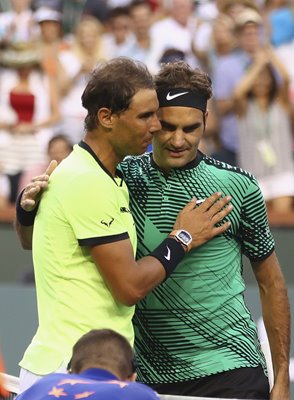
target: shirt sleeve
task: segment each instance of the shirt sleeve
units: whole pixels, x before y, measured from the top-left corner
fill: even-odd
[[[265,203],[261,191],[255,178],[253,178],[245,194],[241,210],[240,223],[240,231],[243,254],[247,256],[252,261],[260,261],[268,257],[274,250],[274,239],[270,230],[267,217],[267,213]]]
[[[92,245],[108,243],[128,238],[127,228],[124,220],[121,215],[121,207],[128,204],[128,193],[125,184],[120,188],[110,178],[108,182],[99,180],[95,174],[89,174],[77,183],[74,189],[74,193],[70,190],[63,205],[64,211],[71,225],[75,235],[80,245]]]

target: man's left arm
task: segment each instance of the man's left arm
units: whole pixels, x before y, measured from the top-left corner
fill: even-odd
[[[263,318],[269,341],[273,365],[274,377],[274,385],[271,394],[270,400],[290,400],[289,373],[290,335],[290,308],[287,290],[283,274],[276,255],[274,251],[270,256],[263,260],[258,262],[252,262],[252,266],[258,283],[261,301]]]

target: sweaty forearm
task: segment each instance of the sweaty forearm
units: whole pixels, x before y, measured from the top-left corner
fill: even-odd
[[[90,253],[99,271],[110,290],[114,298],[125,305],[132,306],[142,299],[155,287],[167,278],[168,275],[173,271],[184,256],[185,252],[180,243],[172,238],[167,238],[153,252],[137,261],[134,258],[133,248],[129,239],[99,245],[90,248]],[[162,260],[166,255],[166,264],[163,265],[164,261]]]
[[[255,272],[259,287],[262,306],[263,318],[269,341],[272,359],[274,376],[274,386],[271,395],[272,400],[283,398],[285,400],[289,400],[289,365],[290,343],[290,308],[286,284],[278,261],[275,252],[267,259],[261,262]]]
[[[265,291],[261,291],[261,296],[263,312],[263,317],[270,345],[274,374],[275,384],[289,385],[289,364],[290,342],[290,310],[288,297],[286,288],[283,280],[279,280]]]
[[[22,193],[18,197],[16,204],[16,215],[15,228],[23,248],[28,250],[32,249],[32,244],[33,226],[36,214],[38,209],[38,205],[36,205],[34,209],[30,211],[24,210],[21,205],[21,201]]]
[[[290,342],[290,308],[286,284],[277,258],[274,251],[271,255],[262,261],[253,263],[254,272],[258,283],[261,298],[263,318],[269,341],[273,366],[274,378],[274,385],[271,394],[271,400],[290,400],[289,379],[289,364]]]
[[[24,226],[19,223],[20,222],[16,220],[15,223],[15,227],[16,231],[21,243],[22,247],[27,250],[31,250],[32,248],[32,242],[33,226]]]
[[[137,281],[134,286],[138,290],[139,298],[136,302],[140,300],[156,286],[170,276],[183,258],[187,251],[183,247],[182,245],[173,238],[168,237],[151,253],[137,262],[139,268],[138,270],[142,276],[138,276]]]

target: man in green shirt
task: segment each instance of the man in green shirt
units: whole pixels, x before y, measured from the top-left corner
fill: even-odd
[[[139,366],[138,380],[149,384],[160,393],[176,395],[252,399],[269,399],[269,388],[265,361],[257,335],[257,329],[244,300],[245,284],[242,275],[242,253],[249,258],[260,289],[263,315],[271,349],[275,379],[270,399],[289,399],[289,304],[285,282],[274,249],[274,241],[268,225],[265,203],[256,179],[248,172],[221,162],[205,155],[197,149],[205,129],[207,114],[207,102],[212,94],[211,81],[205,73],[192,69],[182,61],[162,67],[155,79],[160,108],[158,114],[162,129],[153,135],[153,152],[139,157],[127,157],[120,165],[130,192],[130,203],[136,224],[138,243],[137,255],[138,259],[152,251],[170,230],[178,211],[192,195],[200,202],[217,190],[232,196],[233,209],[229,216],[231,225],[229,229],[186,255],[173,275],[156,288],[137,304],[134,320],[135,334],[135,345]]]

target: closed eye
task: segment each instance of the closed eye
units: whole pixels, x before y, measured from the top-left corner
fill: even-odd
[[[160,120],[161,125],[163,130],[167,131],[172,132],[176,131],[178,127],[175,125],[162,120]],[[198,129],[202,124],[198,122],[197,123],[190,125],[182,127],[182,131],[185,133],[190,133]]]
[[[168,131],[172,132],[176,130],[177,128],[176,126],[167,122],[160,120],[161,126],[162,126],[162,130]]]
[[[184,127],[183,128],[183,132],[188,133],[190,133],[194,131],[200,127],[201,125],[201,123],[197,123],[192,125]]]

